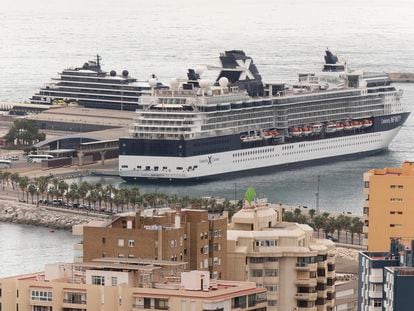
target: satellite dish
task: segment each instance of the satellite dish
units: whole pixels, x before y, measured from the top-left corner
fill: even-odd
[[[199,82],[200,87],[204,89],[208,89],[211,85],[211,81],[207,79],[201,79]]]
[[[227,87],[229,83],[229,82],[228,78],[224,77],[221,77],[218,82],[220,83],[218,84],[222,87]]]
[[[176,78],[173,78],[170,80],[170,84],[171,88],[176,89],[178,87],[179,83],[177,79]]]
[[[205,67],[207,66],[204,66],[200,65],[196,67],[195,70],[196,73],[201,76],[207,68]]]
[[[154,78],[150,78],[148,81],[149,84],[151,88],[157,87],[156,86],[158,82],[157,83],[157,79]]]

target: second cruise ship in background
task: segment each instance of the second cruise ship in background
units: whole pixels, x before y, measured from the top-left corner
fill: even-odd
[[[95,60],[86,62],[82,67],[69,68],[62,71],[57,78],[52,79],[52,82],[41,88],[29,101],[33,104],[45,104],[50,105],[57,101],[74,102],[84,107],[123,110],[128,110],[133,111],[138,108],[138,99],[143,94],[149,94],[151,89],[147,81],[140,81],[130,76],[128,70],[123,70],[119,76],[113,69],[109,73],[101,69],[101,58],[98,54]],[[157,87],[163,87],[160,82]]]
[[[320,73],[299,74],[299,81],[291,85],[283,83],[264,83],[252,59],[240,50],[227,51],[220,56],[221,66],[208,69],[219,69],[220,73],[214,83],[200,77],[204,71],[202,67],[189,71],[187,81],[172,80],[169,89],[155,89],[157,82],[154,78],[148,81],[152,87],[151,95],[145,95],[140,98],[140,105],[131,131],[132,137],[120,139],[119,173],[121,177],[127,180],[147,179],[186,180],[213,178],[217,176],[303,163],[323,162],[329,159],[370,154],[386,149],[409,115],[401,102],[402,92],[391,85],[385,73],[366,73],[348,70],[330,51],[326,51],[324,68]]]

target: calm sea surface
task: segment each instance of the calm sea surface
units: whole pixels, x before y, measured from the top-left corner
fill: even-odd
[[[185,77],[186,69],[201,63],[215,64],[219,53],[227,49],[243,49],[252,57],[266,81],[295,80],[297,72],[317,71],[321,68],[324,50],[327,46],[345,59],[350,67],[374,70],[414,72],[414,2],[410,0],[366,0],[313,0],[263,0],[259,1],[235,0],[196,1],[192,0],[157,0],[149,1],[127,0],[116,1],[106,0],[0,0],[0,102],[25,101],[43,84],[63,68],[80,65],[98,53],[102,56],[104,69],[120,71],[127,68],[132,76],[143,79],[154,73],[167,82],[174,77]],[[373,157],[237,179],[182,186],[137,184],[142,190],[195,195],[235,197],[240,198],[247,186],[255,186],[259,195],[290,204],[302,204],[312,207],[315,203],[316,176],[320,174],[320,204],[322,209],[333,211],[348,211],[360,213],[362,198],[362,173],[370,168],[398,165],[405,159],[414,160],[413,142],[414,122],[411,117],[390,146],[389,151]],[[0,276],[42,269],[43,263],[72,259],[72,243],[76,240],[68,233],[58,231],[51,233],[45,229],[0,223]],[[410,107],[414,101],[414,85],[402,84],[398,88],[405,88],[405,101]],[[95,179],[125,187],[120,179]]]

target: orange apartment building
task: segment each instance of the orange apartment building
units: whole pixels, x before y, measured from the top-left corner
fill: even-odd
[[[227,217],[208,214],[206,210],[188,209],[179,210],[167,209],[139,211],[135,214],[124,214],[114,219],[109,225],[102,227],[84,226],[83,231],[83,244],[77,245],[78,249],[82,247],[83,261],[90,261],[94,259],[106,257],[131,258],[144,258],[157,260],[180,261],[188,262],[190,270],[209,270],[212,278],[225,279],[226,272]]]
[[[402,243],[409,243],[414,237],[414,162],[405,161],[400,168],[373,169],[364,174],[364,192],[365,198],[363,211],[364,217],[364,242],[367,246],[369,252],[381,252],[388,251],[391,238],[399,238]]]

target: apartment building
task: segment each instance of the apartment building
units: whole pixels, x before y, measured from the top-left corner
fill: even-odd
[[[398,238],[404,243],[407,243],[414,238],[414,210],[412,207],[414,200],[414,162],[409,162],[405,161],[400,168],[392,168],[374,169],[369,171],[364,174],[364,190],[365,198],[363,211],[364,215],[364,242],[367,247],[369,252],[387,252],[391,239]]]
[[[398,240],[392,240],[390,250],[386,252],[360,252],[359,258],[358,311],[404,311],[413,310],[414,300],[412,293],[412,289],[414,285],[414,274],[412,249],[413,241],[411,244],[411,249],[406,247]]]
[[[258,286],[266,288],[268,296],[268,310],[277,311],[293,310],[300,311],[324,310],[328,311],[333,310],[335,303],[335,261],[332,242],[325,240],[314,240],[313,235],[313,229],[307,225],[282,222],[282,206],[269,204],[266,200],[257,200],[251,203],[246,202],[244,207],[232,217],[232,221],[229,225],[227,251],[228,256],[227,261],[228,278],[232,280],[257,282]]]
[[[0,310],[36,311],[54,311],[58,310],[69,311],[144,311],[149,310],[192,311],[196,310],[211,311],[229,311],[233,310],[242,311],[266,311],[267,305],[265,289],[257,288],[255,284],[250,282],[234,282],[210,279],[209,271],[193,271],[177,273],[184,263],[160,261],[145,262],[135,259],[127,259],[116,262],[117,257],[110,260],[101,260],[76,264],[60,263],[46,266],[45,272],[0,279]]]
[[[226,251],[227,229],[227,217],[209,214],[206,210],[190,209],[162,209],[160,210],[147,210],[123,214],[117,217],[109,224],[103,227],[95,226],[84,226],[83,231],[83,242],[77,245],[77,249],[81,249],[83,254],[83,261],[90,261],[97,258],[113,257],[124,258],[144,258],[158,260],[181,261],[188,262],[190,270],[203,270],[210,271],[211,278],[226,279]]]

